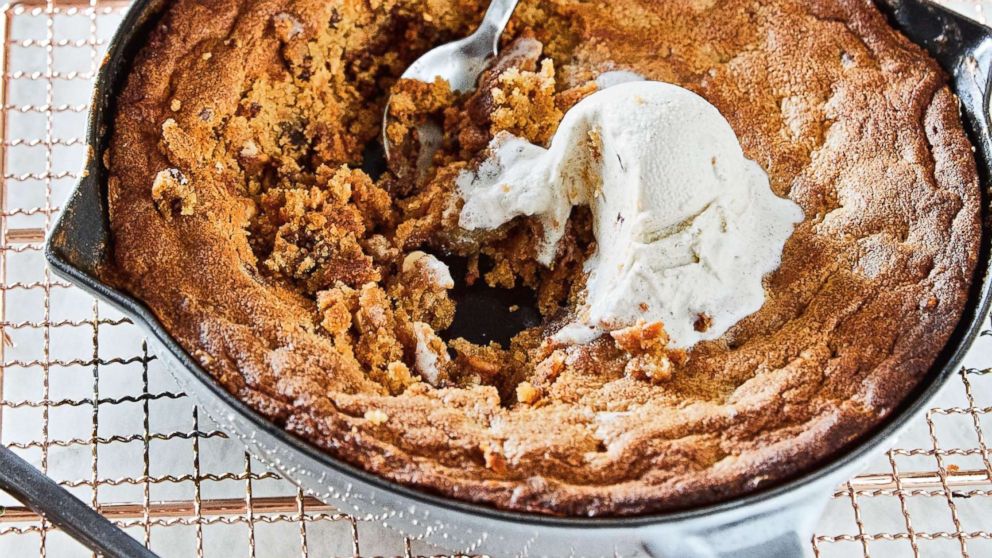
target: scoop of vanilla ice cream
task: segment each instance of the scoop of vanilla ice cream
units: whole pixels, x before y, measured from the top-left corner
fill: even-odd
[[[505,134],[495,137],[490,147],[490,156],[476,170],[462,172],[457,181],[464,202],[459,225],[466,229],[494,229],[521,215],[540,219],[545,235],[537,249],[538,261],[551,266],[573,206],[586,205],[592,209],[597,250],[584,266],[589,274],[585,307],[580,309],[575,322],[558,333],[559,342],[586,343],[609,331],[642,321],[663,321],[675,347],[689,347],[702,340],[718,338],[740,320],[759,309],[764,301],[763,276],[779,267],[783,245],[803,216],[801,209],[791,201],[775,197],[763,169],[745,157],[733,129],[714,106],[688,90],[656,81],[625,82],[589,96],[566,114],[548,150]],[[695,326],[708,321],[708,329]]]

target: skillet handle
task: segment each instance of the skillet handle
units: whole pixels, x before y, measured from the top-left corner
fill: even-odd
[[[816,523],[821,516],[829,499],[822,490],[809,491],[801,490],[805,498],[797,499],[792,503],[754,515],[746,515],[735,521],[685,530],[676,530],[661,528],[647,532],[642,543],[643,550],[653,558],[807,558],[812,556],[811,540]]]

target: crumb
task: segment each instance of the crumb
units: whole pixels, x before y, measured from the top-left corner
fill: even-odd
[[[416,250],[404,257],[399,275],[389,289],[389,296],[396,301],[396,309],[408,322],[425,322],[431,328],[438,331],[446,329],[451,325],[455,314],[455,305],[448,292],[454,287],[454,282],[446,265],[433,256]]]
[[[502,452],[502,448],[497,445],[488,443],[483,443],[482,447],[485,464],[487,468],[501,475],[506,474],[508,468],[506,459]]]
[[[379,426],[386,423],[389,419],[389,415],[379,409],[375,409],[364,412],[364,417],[368,422],[376,426]]]
[[[257,144],[254,140],[248,140],[244,145],[240,151],[239,155],[244,158],[254,158],[259,156],[260,152],[259,148]]]
[[[207,52],[202,55],[202,60],[207,61],[208,61],[212,58],[213,54],[211,52]]]
[[[170,108],[173,112],[177,112],[181,110],[182,104],[180,100],[178,99],[173,99],[170,104]]]
[[[519,274],[516,272],[512,253],[500,254],[496,257],[496,262],[492,270],[485,274],[486,283],[491,287],[498,288],[511,289],[516,286]]]
[[[273,16],[273,24],[278,38],[283,42],[287,42],[303,33],[304,29],[302,24],[294,15],[284,12],[280,12]]]
[[[486,346],[482,346],[471,343],[463,339],[455,339],[448,344],[455,352],[455,357],[453,369],[458,372],[460,381],[468,379],[472,382],[490,384],[494,379],[498,378],[501,372],[508,368],[509,353],[497,343],[493,342]]]
[[[541,394],[539,390],[534,387],[531,383],[525,381],[517,385],[516,392],[517,400],[521,403],[527,405],[533,405],[541,398]]]
[[[535,368],[535,372],[532,381],[540,386],[549,386],[553,384],[565,367],[566,355],[564,351],[557,349],[552,351],[544,358],[539,360]],[[549,349],[550,345],[544,347]]]
[[[479,254],[474,254],[469,259],[465,280],[466,285],[473,286],[481,276],[479,265]]]
[[[185,175],[177,168],[169,168],[158,173],[153,181],[151,194],[159,213],[168,219],[175,213],[185,216],[193,215],[197,202],[197,196]]]
[[[411,386],[415,381],[408,366],[404,362],[396,361],[387,365],[384,383],[389,386],[399,386],[394,391],[399,391],[400,389]]]
[[[357,309],[357,291],[347,286],[342,284],[331,289],[318,293],[317,298],[318,309],[323,315],[321,326],[329,333],[336,335],[347,332],[352,327],[353,314]]]
[[[668,344],[669,338],[662,323],[658,322],[646,323],[641,320],[637,325],[614,331],[610,333],[619,348],[635,356],[644,354],[660,346],[664,347]]]
[[[402,270],[404,274],[417,274],[426,282],[430,284],[446,290],[453,289],[455,285],[450,273],[449,267],[432,255],[426,253],[421,251],[413,251],[403,260]]]
[[[447,347],[428,324],[417,322],[413,326],[416,339],[415,358],[415,369],[426,382],[435,387],[440,387],[447,379],[447,366],[450,362],[450,357],[447,352]]]
[[[712,325],[712,317],[704,313],[700,313],[694,323],[694,329],[696,332],[703,333],[708,331]]]
[[[537,72],[523,71],[513,66],[498,76],[496,86],[492,91],[492,97],[495,109],[492,113],[491,134],[505,131],[538,145],[546,145],[552,138],[563,115],[556,105],[555,100],[556,85],[554,63],[549,59],[545,59]]]
[[[602,156],[603,143],[600,129],[593,128],[588,131],[588,144],[590,148],[590,158],[595,162],[601,162],[603,155]]]
[[[519,305],[513,304],[515,305],[511,305],[508,310],[509,310],[510,313],[516,313],[520,309]]]
[[[670,340],[661,322],[646,323],[642,321],[634,326],[610,332],[617,346],[631,356],[625,367],[625,373],[636,379],[659,383],[670,380],[676,366],[683,366],[688,358],[683,350],[671,350],[667,348]]]
[[[358,332],[358,341],[355,346],[355,353],[357,360],[367,368],[370,378],[384,386],[390,394],[399,395],[415,381],[409,374],[399,375],[393,363],[404,360],[405,348],[398,338],[400,327],[389,297],[383,289],[374,283],[368,283],[359,291],[353,323]]]

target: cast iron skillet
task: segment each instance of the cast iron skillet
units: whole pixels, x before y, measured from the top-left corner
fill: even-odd
[[[955,371],[980,330],[990,305],[990,248],[989,189],[992,176],[992,139],[988,114],[989,70],[992,65],[992,31],[925,0],[878,0],[894,26],[931,53],[952,77],[965,125],[976,152],[983,193],[983,220],[981,253],[966,312],[942,353],[921,383],[879,427],[816,468],[783,483],[717,504],[678,512],[628,518],[565,518],[504,511],[442,497],[396,484],[338,460],[276,426],[228,393],[173,339],[144,304],[100,281],[99,272],[111,256],[106,199],[106,170],[101,161],[110,136],[115,99],[136,51],[141,47],[165,0],[137,0],[121,25],[100,72],[89,123],[88,140],[91,151],[84,175],[49,238],[45,254],[55,273],[117,307],[149,332],[164,363],[205,412],[246,444],[250,450],[309,491],[348,512],[386,522],[414,536],[447,545],[456,544],[494,554],[600,554],[707,557],[792,556],[803,555],[813,524],[833,487],[853,474],[872,454],[888,446],[900,427],[921,410]],[[486,328],[486,320],[479,319],[477,327]]]

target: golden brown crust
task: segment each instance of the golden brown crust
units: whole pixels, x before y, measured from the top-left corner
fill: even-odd
[[[110,153],[109,197],[116,265],[112,278],[150,305],[165,326],[227,389],[279,424],[343,459],[398,482],[504,508],[570,515],[627,515],[698,505],[751,491],[803,471],[871,429],[908,393],[935,359],[962,314],[977,255],[980,203],[975,164],[945,77],[922,51],[892,30],[868,0],[524,1],[508,32],[515,36],[531,30],[554,60],[558,90],[581,88],[606,69],[627,69],[693,89],[718,107],[738,133],[747,155],[768,170],[774,191],[799,203],[807,216],[785,248],[781,269],[767,278],[767,304],[717,341],[698,345],[671,381],[656,385],[626,376],[616,346],[604,340],[580,350],[565,349],[527,379],[521,403],[507,386],[408,383],[417,323],[442,327],[448,316],[409,317],[412,309],[356,316],[352,290],[367,314],[387,292],[404,252],[432,244],[441,197],[420,193],[383,208],[376,187],[341,166],[360,164],[364,144],[375,137],[383,104],[377,93],[421,48],[465,33],[483,9],[479,0],[389,0],[370,4],[356,0],[179,0],[170,6],[139,56],[122,93]],[[313,248],[299,240],[314,222],[274,193],[260,206],[260,190],[301,188],[313,210],[350,233],[354,243],[324,246],[314,266],[341,260],[361,265],[329,265],[319,285],[293,276],[307,257],[265,265],[280,237],[289,251]],[[197,196],[190,209],[161,213],[151,190],[157,174],[179,168]],[[344,353],[377,327],[393,336],[366,351],[380,362]],[[493,352],[518,381],[514,353]],[[473,367],[468,352],[457,355],[451,366]]]

